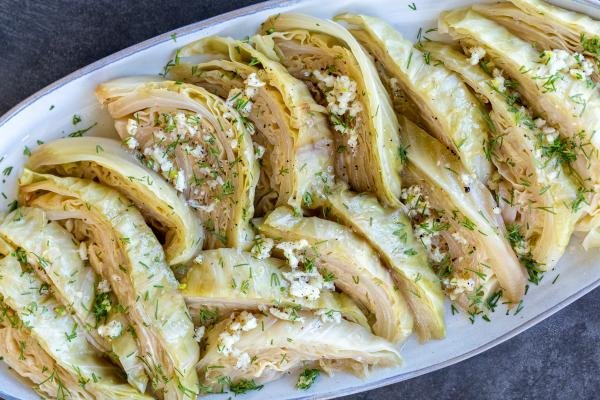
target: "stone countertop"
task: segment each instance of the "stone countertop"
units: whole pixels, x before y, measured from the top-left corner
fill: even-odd
[[[34,92],[75,70],[119,50],[164,32],[256,2],[251,0],[151,1],[75,0],[30,1],[0,0],[0,74],[1,80],[0,115]],[[398,399],[428,398],[439,399],[590,399],[600,397],[600,291],[596,290],[533,328],[501,345],[478,356],[433,373],[372,391],[346,397],[345,400]]]

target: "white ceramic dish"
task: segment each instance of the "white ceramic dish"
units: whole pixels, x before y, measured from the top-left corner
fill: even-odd
[[[269,15],[289,11],[303,12],[327,18],[346,10],[380,16],[393,24],[405,37],[415,40],[419,27],[431,28],[440,11],[471,3],[474,0],[402,0],[392,2],[388,0],[341,0],[325,2],[321,0],[274,0],[235,11],[164,34],[119,52],[75,72],[40,91],[16,106],[0,119],[0,170],[13,166],[12,172],[3,178],[3,191],[7,198],[1,206],[5,207],[14,198],[15,180],[20,173],[24,161],[23,150],[25,146],[34,148],[37,140],[49,141],[98,122],[87,134],[92,135],[113,135],[112,123],[107,113],[100,109],[93,95],[94,87],[101,82],[126,75],[157,74],[171,56],[174,49],[196,39],[213,34],[228,35],[241,38],[253,33],[259,24]],[[375,370],[365,381],[342,373],[330,378],[321,378],[309,391],[301,392],[294,389],[295,377],[289,377],[267,385],[262,391],[244,395],[245,399],[306,399],[335,397],[375,388],[421,375],[466,359],[501,343],[546,318],[600,285],[600,251],[585,253],[579,244],[579,240],[575,237],[556,270],[548,272],[540,285],[531,287],[524,301],[524,306],[516,316],[514,310],[507,316],[501,306],[494,314],[491,323],[480,320],[473,324],[463,315],[451,315],[449,308],[447,314],[447,339],[421,345],[412,337],[403,347],[404,364],[399,368]],[[33,399],[39,398],[0,362],[0,395],[7,399]],[[557,5],[583,12],[600,19],[600,0],[554,0]],[[74,113],[81,116],[83,120],[75,129],[71,122]],[[174,32],[178,33],[176,43],[170,38]]]

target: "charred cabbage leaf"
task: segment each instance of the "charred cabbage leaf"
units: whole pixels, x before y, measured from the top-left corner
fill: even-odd
[[[390,274],[381,263],[377,255],[368,244],[343,225],[315,217],[300,217],[287,207],[280,207],[268,215],[258,226],[260,231],[271,238],[288,241],[305,241],[311,246],[309,258],[324,275],[332,274],[334,285],[370,313],[373,331],[378,335],[395,342],[405,340],[413,330],[413,319],[409,306],[395,287]]]
[[[190,44],[179,50],[180,60],[199,55],[209,59],[199,64],[181,63],[170,70],[173,79],[199,85],[224,98],[253,123],[256,131],[253,138],[261,166],[261,173],[256,192],[255,205],[258,215],[262,215],[280,205],[288,205],[299,211],[301,207],[312,208],[324,194],[333,177],[333,148],[332,135],[327,121],[328,113],[326,109],[315,102],[305,84],[294,77],[281,65],[253,47],[251,43],[263,41],[259,35],[250,39],[249,43],[222,37],[209,37]]]
[[[407,119],[401,119],[402,141],[412,150],[408,153],[407,182],[412,185],[403,190],[402,198],[408,214],[413,221],[416,235],[425,245],[442,281],[447,293],[463,307],[473,313],[480,313],[489,296],[495,296],[496,280],[509,303],[518,303],[524,294],[526,277],[525,270],[519,263],[506,237],[506,232],[502,219],[494,210],[497,206],[487,188],[464,169],[460,161],[440,142],[428,135]]]
[[[207,346],[205,354],[198,365],[201,384],[214,393],[223,390],[225,385],[230,385],[232,391],[242,383],[252,383],[251,388],[259,388],[258,384],[274,380],[286,373],[301,368],[306,365],[317,365],[326,371],[342,369],[361,375],[365,373],[370,366],[392,366],[400,363],[401,359],[395,347],[387,341],[372,334],[365,328],[357,324],[343,320],[324,323],[320,318],[304,312],[298,322],[287,321],[270,316],[243,313],[234,314],[207,332]]]
[[[428,263],[427,255],[421,243],[416,239],[409,219],[401,208],[388,208],[381,206],[377,199],[369,194],[355,194],[343,188],[339,188],[327,197],[324,209],[329,219],[335,219],[347,226],[367,240],[385,262],[413,312],[416,330],[422,340],[433,338],[440,339],[445,336],[444,309],[444,298],[439,279]]]
[[[259,176],[251,135],[252,124],[233,107],[204,89],[190,84],[182,84],[172,81],[154,81],[150,78],[134,77],[115,80],[98,85],[96,95],[101,103],[106,105],[115,122],[115,128],[127,147],[139,150],[144,163],[167,179],[177,191],[182,192],[190,205],[197,210],[208,234],[205,247],[245,247],[253,237],[248,222],[253,215],[254,192]]]
[[[91,264],[98,269],[98,273],[111,284],[120,305],[126,309],[134,327],[141,355],[139,359],[144,362],[154,388],[164,392],[165,398],[181,399],[194,398],[197,393],[197,378],[194,367],[199,357],[199,346],[193,338],[194,329],[183,298],[178,291],[178,283],[167,263],[161,246],[138,210],[132,207],[127,199],[111,188],[84,179],[74,178],[65,178],[34,173],[26,169],[19,180],[21,201],[26,204],[43,208],[51,219],[74,219],[84,222],[89,235],[97,245],[88,249]]]
[[[85,330],[66,312],[64,307],[44,288],[44,282],[37,277],[33,271],[34,267],[18,258],[18,252],[0,260],[0,270],[2,274],[0,289],[4,302],[27,327],[32,336],[57,365],[77,379],[77,383],[96,398],[133,399],[149,399],[147,395],[140,394],[136,389],[121,381],[119,370],[104,359],[87,340]]]
[[[578,184],[583,186],[581,208],[587,212],[586,220],[598,214],[600,174],[600,128],[600,92],[596,87],[577,73],[580,63],[575,56],[561,50],[538,52],[532,45],[512,34],[505,28],[470,9],[461,9],[442,14],[439,21],[439,31],[448,33],[468,48],[481,48],[518,86],[518,91],[528,103],[534,113],[539,115],[559,132],[561,140],[550,149],[566,167],[572,169]]]
[[[348,23],[350,31],[379,64],[378,70],[392,97],[397,90],[405,93],[418,110],[420,119],[431,133],[458,154],[467,169],[485,183],[491,175],[492,168],[490,162],[486,157],[485,149],[489,128],[481,112],[479,102],[473,95],[459,77],[440,63],[432,63],[426,52],[421,51],[418,45],[414,48],[412,42],[406,39],[391,26],[381,19],[364,15],[342,14],[334,19]]]
[[[339,313],[347,319],[360,324],[368,328],[367,319],[357,306],[346,295],[322,289],[317,299],[294,296],[289,290],[294,281],[289,268],[284,261],[274,258],[258,259],[249,253],[234,249],[216,249],[202,252],[195,263],[189,269],[182,290],[192,317],[202,323],[202,314],[207,310],[226,316],[235,310],[244,310],[255,311],[272,307],[280,307],[298,312],[304,309],[319,310],[330,314]]]
[[[432,58],[442,61],[446,67],[458,73],[473,90],[487,100],[491,108],[489,115],[494,128],[490,139],[489,154],[500,175],[488,184],[495,191],[504,221],[513,233],[512,240],[515,251],[530,270],[530,280],[537,281],[536,269],[547,270],[554,267],[566,249],[583,205],[576,186],[561,163],[559,157],[550,150],[563,140],[557,136],[555,130],[544,127],[541,119],[535,118],[512,87],[511,81],[500,77],[493,78],[477,65],[472,65],[466,56],[449,46],[433,42],[422,44]]]
[[[367,53],[347,30],[337,23],[299,14],[279,14],[270,18],[262,24],[261,33],[271,35],[263,37],[264,51],[280,61],[292,75],[306,83],[317,101],[329,111],[329,120],[335,132],[336,152],[335,168],[337,174],[355,190],[374,192],[385,205],[397,206],[400,189],[399,172],[402,166],[399,154],[398,126],[390,100]],[[269,50],[268,42],[274,43]]]
[[[71,234],[57,223],[49,221],[43,209],[23,207],[8,215],[0,225],[0,237],[16,248],[15,253],[21,260],[35,266],[34,270],[43,281],[44,290],[51,291],[57,299],[85,331],[91,343],[101,352],[111,354],[127,373],[129,383],[143,393],[148,379],[144,371],[144,366],[138,359],[137,345],[132,335],[124,334],[130,326],[126,316],[116,314],[106,307],[104,318],[99,318],[97,311],[99,304],[109,301],[110,286],[97,293],[95,287],[104,285],[93,269],[83,262],[88,259],[87,244],[83,241],[76,245],[77,241]],[[110,326],[120,327],[119,331],[111,335],[101,335]]]
[[[164,239],[164,246],[167,259],[171,265],[189,262],[203,246],[203,232],[201,224],[184,200],[178,197],[176,190],[166,183],[160,175],[141,166],[133,156],[122,149],[119,142],[110,139],[97,137],[62,138],[42,145],[33,151],[27,163],[27,167],[38,172],[51,173],[56,175],[77,177],[94,180],[118,190],[136,205],[152,228]]]

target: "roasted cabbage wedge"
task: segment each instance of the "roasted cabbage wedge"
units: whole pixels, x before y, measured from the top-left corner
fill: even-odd
[[[391,26],[381,19],[364,15],[340,14],[334,20],[346,22],[351,33],[371,55],[378,66],[378,71],[392,97],[398,92],[405,94],[418,111],[420,118],[415,123],[422,122],[429,132],[447,145],[458,154],[467,169],[485,183],[491,175],[492,167],[486,156],[486,144],[488,139],[489,127],[481,111],[481,106],[479,102],[457,75],[439,63],[432,63],[427,53],[416,47]]]
[[[299,14],[279,14],[270,18],[263,23],[261,29],[262,35],[271,34],[262,38],[264,51],[282,63],[292,75],[306,83],[319,104],[327,108],[336,144],[335,170],[337,174],[355,190],[373,192],[386,205],[395,206],[399,205],[401,159],[397,134],[398,126],[390,100],[373,64],[368,55],[346,29],[337,23]]]
[[[339,313],[348,320],[358,323],[370,330],[366,317],[353,301],[344,294],[326,290],[321,291],[317,299],[310,299],[294,296],[289,290],[294,281],[289,268],[284,261],[274,258],[257,259],[252,254],[235,249],[216,249],[202,252],[195,263],[190,266],[186,277],[182,282],[182,291],[193,319],[203,325],[207,315],[215,319],[218,315],[226,317],[236,310],[257,311],[261,309],[265,310],[271,307],[278,307],[298,313],[304,309],[313,310],[321,310],[326,316]]]
[[[505,223],[508,227],[510,241],[515,251],[527,268],[531,281],[536,282],[540,279],[538,271],[545,271],[554,267],[566,249],[583,205],[576,186],[556,155],[549,150],[556,144],[555,132],[546,133],[541,125],[543,121],[534,117],[506,79],[488,75],[479,65],[472,65],[466,56],[448,45],[433,42],[423,43],[424,48],[431,53],[431,58],[442,61],[446,67],[456,72],[474,91],[487,100],[491,109],[489,113],[490,121],[494,127],[491,131],[489,154],[500,175],[488,184],[495,193]]]
[[[401,359],[395,347],[387,341],[374,335],[360,325],[343,320],[335,322],[323,322],[320,318],[308,313],[302,313],[298,321],[287,321],[271,316],[246,314],[242,313],[232,315],[207,332],[207,344],[206,351],[198,366],[201,383],[215,393],[224,390],[224,383],[230,383],[230,390],[235,392],[238,387],[260,388],[257,384],[274,380],[286,373],[308,366],[315,366],[327,371],[343,369],[362,376],[372,366],[392,366],[400,363]]]
[[[467,48],[482,48],[496,66],[504,71],[518,86],[518,91],[528,103],[534,113],[540,116],[559,131],[561,139],[551,150],[563,163],[573,170],[579,184],[585,188],[582,192],[584,208],[589,215],[584,217],[584,223],[596,213],[600,200],[600,134],[600,92],[594,83],[590,84],[578,74],[580,63],[571,55],[560,50],[539,52],[529,43],[512,34],[505,28],[470,9],[463,9],[442,13],[439,22],[439,30],[450,34],[453,38],[461,40]]]
[[[388,270],[383,266],[374,250],[362,239],[345,226],[316,217],[300,217],[287,207],[280,207],[273,211],[262,221],[258,223],[259,230],[267,236],[279,241],[306,241],[310,246],[307,257],[322,274],[330,276],[336,287],[349,296],[368,312],[373,332],[391,341],[398,342],[407,338],[413,330],[413,319],[409,306],[396,288]]]
[[[587,57],[593,69],[592,77],[597,83],[600,77],[598,73],[600,64],[600,22],[580,13],[563,9],[541,0],[512,0],[508,2],[502,2],[491,4],[475,4],[473,9],[483,15],[501,24],[525,40],[532,43],[540,50],[549,50],[560,49],[580,53]]]
[[[444,296],[439,279],[428,263],[427,256],[422,244],[416,239],[409,219],[401,208],[388,208],[381,206],[376,197],[366,193],[356,194],[342,187],[340,187],[328,196],[323,210],[326,217],[348,226],[356,233],[363,237],[379,254],[386,264],[413,312],[416,330],[421,340],[427,340],[431,338],[440,339],[445,336],[444,309]]]
[[[146,77],[134,77],[115,80],[98,85],[95,96],[105,105],[115,121],[115,128],[127,147],[140,151],[140,156],[146,165],[163,176],[188,199],[188,204],[197,210],[207,232],[205,247],[244,247],[254,238],[248,223],[253,214],[255,189],[259,176],[259,169],[251,137],[252,124],[234,108],[221,99],[202,88],[193,85],[171,81],[156,81]]]
[[[95,246],[89,248],[88,253],[92,264],[100,275],[110,283],[121,306],[125,309],[133,324],[140,351],[140,359],[145,365],[153,387],[169,399],[194,398],[198,392],[197,379],[194,367],[199,357],[199,347],[194,338],[194,328],[183,298],[178,291],[178,283],[166,261],[160,244],[138,210],[131,206],[130,201],[113,189],[88,180],[76,178],[63,178],[50,175],[38,174],[26,169],[19,181],[19,194],[22,203],[43,208],[51,219],[71,219],[80,221]]]
[[[35,266],[34,270],[44,283],[45,290],[51,291],[57,299],[85,331],[89,341],[101,352],[109,354],[125,370],[129,383],[144,394],[148,380],[143,364],[138,358],[139,354],[136,342],[132,335],[126,333],[130,326],[126,316],[109,307],[101,308],[105,302],[110,301],[111,291],[109,286],[97,292],[96,287],[106,286],[108,282],[103,282],[84,260],[88,259],[86,241],[80,242],[70,233],[56,222],[50,221],[42,209],[23,207],[8,215],[0,225],[0,237],[15,248],[15,253],[20,260]],[[119,332],[112,334],[104,333],[112,326],[119,328]]]
[[[201,55],[209,60],[201,64],[180,63],[169,70],[174,79],[199,85],[224,98],[247,117],[255,126],[256,132],[253,137],[260,155],[264,152],[260,161],[261,171],[255,199],[256,215],[262,215],[280,205],[288,205],[299,211],[302,207],[313,208],[324,195],[333,178],[333,139],[327,119],[329,114],[326,109],[315,102],[305,84],[289,74],[283,66],[254,48],[251,44],[263,38],[255,36],[248,43],[224,37],[209,37],[183,47],[179,52],[180,60],[188,57]]]
[[[407,213],[413,222],[416,236],[423,242],[449,296],[474,317],[494,307],[500,296],[499,287],[508,304],[517,304],[524,294],[527,273],[520,264],[506,237],[506,232],[501,216],[493,211],[497,206],[491,194],[484,185],[466,171],[459,159],[442,144],[405,118],[401,118],[402,140],[410,149],[406,171],[407,188],[403,189],[402,197]]]
[[[204,238],[204,232],[201,224],[184,200],[179,197],[175,189],[165,182],[159,174],[142,167],[136,159],[122,148],[119,142],[108,138],[92,137],[76,137],[56,140],[42,145],[33,151],[26,165],[31,170],[63,176],[71,176],[94,180],[118,190],[137,206],[158,236],[163,238],[163,244],[168,262],[172,265],[188,262],[201,250]]]
[[[18,374],[30,382],[33,389],[43,398],[66,399],[78,399],[94,400],[94,396],[79,385],[78,378],[59,365],[32,336],[30,329],[26,328],[14,311],[4,304],[0,304],[0,353],[4,362]]]
[[[74,379],[81,388],[90,393],[95,398],[128,399],[151,399],[122,381],[119,369],[103,358],[87,340],[85,329],[78,324],[44,286],[44,282],[32,270],[37,267],[29,264],[18,256],[18,251],[0,260],[0,269],[2,276],[0,283],[0,292],[4,302],[14,314],[27,328],[32,337],[63,371],[68,372]],[[26,342],[19,345],[20,350],[27,346]],[[38,357],[43,357],[45,353],[39,353]],[[60,390],[69,391],[66,386]],[[80,390],[74,388],[74,393]]]

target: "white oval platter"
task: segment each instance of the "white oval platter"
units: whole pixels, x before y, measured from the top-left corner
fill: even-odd
[[[379,16],[391,23],[407,38],[415,40],[419,28],[426,30],[435,26],[436,18],[440,11],[473,3],[473,0],[397,0],[339,0],[333,1],[311,0],[273,0],[238,10],[169,32],[116,53],[77,71],[47,87],[20,103],[0,118],[0,171],[13,166],[8,176],[3,175],[2,191],[6,198],[0,198],[0,209],[5,209],[14,197],[16,177],[20,174],[25,158],[23,151],[24,147],[34,148],[38,140],[46,141],[67,135],[73,131],[96,124],[86,135],[99,136],[115,135],[109,116],[97,103],[92,91],[98,83],[121,76],[147,74],[156,75],[161,71],[177,47],[206,36],[217,34],[242,38],[254,33],[261,22],[270,15],[290,11],[300,12],[328,18],[342,12],[350,11]],[[243,399],[321,399],[337,397],[394,383],[436,370],[473,356],[501,343],[546,318],[600,285],[600,251],[584,252],[578,238],[574,238],[556,270],[547,273],[541,284],[530,288],[518,313],[514,309],[507,315],[504,309],[496,310],[490,323],[479,319],[473,325],[465,315],[452,315],[448,304],[447,311],[447,339],[420,344],[413,336],[401,349],[405,364],[396,368],[376,370],[363,380],[341,372],[329,378],[323,377],[308,391],[298,391],[294,388],[296,376],[290,376],[265,386],[261,391],[244,395]],[[0,396],[6,399],[35,399],[39,398],[4,364],[0,362]],[[600,0],[555,0],[551,2],[570,9],[584,12],[600,20]],[[71,121],[74,114],[82,116],[82,122],[74,128]],[[230,394],[205,397],[227,399]],[[176,43],[171,37],[176,32]]]

